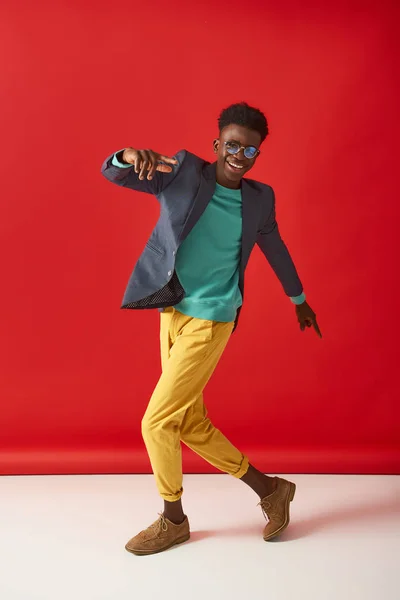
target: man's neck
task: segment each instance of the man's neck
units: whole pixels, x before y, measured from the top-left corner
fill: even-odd
[[[223,174],[219,174],[217,168],[216,179],[217,183],[222,186],[231,189],[240,189],[241,187],[241,179],[237,182],[232,181],[226,178]]]

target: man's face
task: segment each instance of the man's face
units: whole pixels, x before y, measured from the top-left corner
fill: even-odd
[[[253,146],[259,150],[261,142],[261,136],[258,132],[239,125],[231,124],[221,131],[219,139],[215,139],[213,143],[215,152],[217,156],[217,182],[227,187],[236,188],[240,188],[240,181],[244,175],[253,167],[257,158],[245,158],[243,147],[237,154],[229,154],[225,142],[236,142],[241,146]]]

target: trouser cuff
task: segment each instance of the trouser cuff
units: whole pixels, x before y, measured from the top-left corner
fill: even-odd
[[[240,466],[238,471],[237,472],[232,474],[234,477],[239,478],[243,477],[246,473],[249,467],[249,461],[247,456],[243,456],[243,458]]]

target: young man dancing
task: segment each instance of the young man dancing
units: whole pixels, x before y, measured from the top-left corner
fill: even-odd
[[[268,134],[267,120],[260,110],[242,102],[223,109],[218,119],[219,137],[212,142],[217,161],[210,163],[183,149],[172,158],[147,149],[126,148],[111,155],[103,162],[102,173],[110,181],[121,186],[155,195],[160,204],[160,217],[135,267],[127,286],[121,308],[132,309],[158,308],[160,315],[160,332],[162,373],[150,400],[142,422],[142,433],[159,492],[164,501],[164,510],[156,521],[127,542],[125,548],[136,555],[154,554],[190,538],[189,521],[182,508],[183,483],[181,441],[218,469],[243,481],[259,495],[262,512],[268,520],[262,537],[267,541],[280,534],[289,525],[289,504],[293,499],[296,487],[294,483],[278,477],[268,477],[256,469],[249,461],[209,420],[203,399],[203,391],[237,325],[244,297],[244,271],[256,242],[280,281],[285,293],[295,305],[295,312],[302,331],[312,326],[321,338],[315,314],[306,301],[301,282],[287,248],[280,235],[276,219],[274,191],[270,186],[244,177],[260,155],[260,147]]]

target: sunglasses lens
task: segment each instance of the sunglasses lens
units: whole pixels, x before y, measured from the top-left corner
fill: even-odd
[[[256,154],[257,150],[255,147],[249,146],[245,148],[244,153],[244,154],[246,158],[253,158]]]
[[[232,154],[236,154],[239,150],[239,145],[232,142],[228,143],[227,144],[227,151]]]

